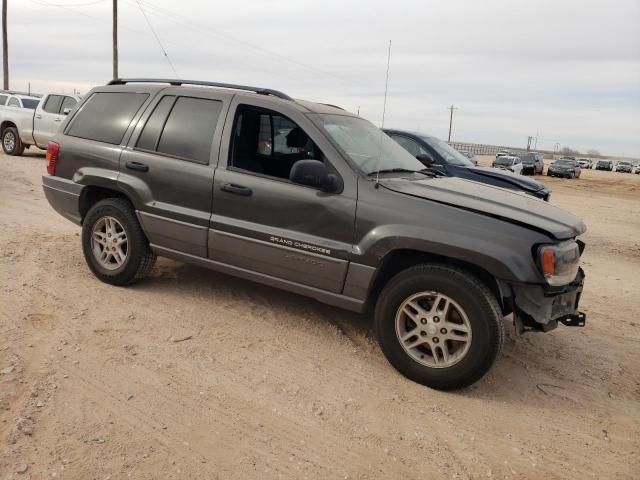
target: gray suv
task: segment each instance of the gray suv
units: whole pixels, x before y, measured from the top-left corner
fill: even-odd
[[[435,174],[371,123],[337,107],[298,100],[270,89],[196,81],[132,79],[111,81],[107,86],[94,88],[66,120],[47,150],[47,176],[43,177],[45,195],[54,209],[82,227],[82,248],[89,268],[100,280],[115,285],[129,285],[150,271],[157,254],[295,292],[355,312],[372,312],[376,334],[385,356],[404,376],[439,390],[465,387],[481,378],[495,361],[503,344],[503,317],[512,313],[517,331],[547,332],[560,324],[583,327],[586,317],[577,310],[585,276],[579,266],[584,244],[576,238],[587,230],[581,219],[532,196]]]

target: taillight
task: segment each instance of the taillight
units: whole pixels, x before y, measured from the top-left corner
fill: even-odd
[[[46,159],[47,163],[47,172],[51,175],[55,175],[58,158],[60,147],[58,143],[51,141],[49,141],[47,145]]]

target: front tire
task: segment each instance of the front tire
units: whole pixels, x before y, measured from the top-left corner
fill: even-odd
[[[20,156],[23,154],[25,147],[20,138],[17,129],[14,127],[7,127],[2,134],[2,147],[5,154],[13,156]]]
[[[82,238],[82,246],[85,259],[89,267],[96,277],[102,281],[114,285],[123,286],[131,284],[148,273],[155,262],[156,257],[151,251],[146,237],[129,202],[120,198],[110,198],[98,202],[92,206],[83,221]]]
[[[380,295],[375,312],[375,328],[382,351],[393,366],[406,377],[418,383],[440,390],[450,390],[469,386],[486,374],[498,356],[503,344],[504,326],[500,309],[495,297],[483,282],[461,269],[442,265],[425,264],[410,268],[398,274],[389,282]]]

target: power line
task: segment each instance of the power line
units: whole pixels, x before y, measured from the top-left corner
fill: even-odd
[[[304,63],[292,58],[229,35],[220,33],[210,28],[205,28],[174,12],[165,8],[159,7],[148,1],[142,0],[128,0],[144,4],[147,9],[153,14],[159,15],[174,23],[193,29],[199,30],[203,34],[234,43],[239,44],[262,53],[299,66],[311,71],[325,75],[344,81],[349,81],[345,78]]]
[[[139,1],[135,0],[148,25],[154,36],[160,48],[168,62],[176,78],[179,77],[172,63],[157,34],[150,22],[146,14]]]

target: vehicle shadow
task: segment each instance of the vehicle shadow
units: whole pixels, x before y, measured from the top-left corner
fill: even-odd
[[[251,310],[257,316],[268,312],[291,329],[307,329],[310,321],[316,326],[333,325],[338,333],[345,336],[367,359],[390,369],[376,342],[371,312],[361,315],[317,302],[306,297],[199,267],[160,258],[150,277],[130,288],[138,290],[177,296],[185,301],[211,296],[213,302],[242,305],[252,304]],[[486,377],[470,387],[446,394],[501,402],[538,405],[543,401],[553,401],[581,397],[580,389],[597,388],[597,384],[587,385],[575,363],[569,360],[573,356],[583,359],[588,356],[573,339],[569,340],[569,336],[575,332],[563,331],[561,326],[555,332],[544,334],[528,334],[520,338],[516,337],[510,317],[505,320],[505,340],[502,354]],[[409,384],[418,388],[417,393],[421,392],[421,387],[407,380]]]

